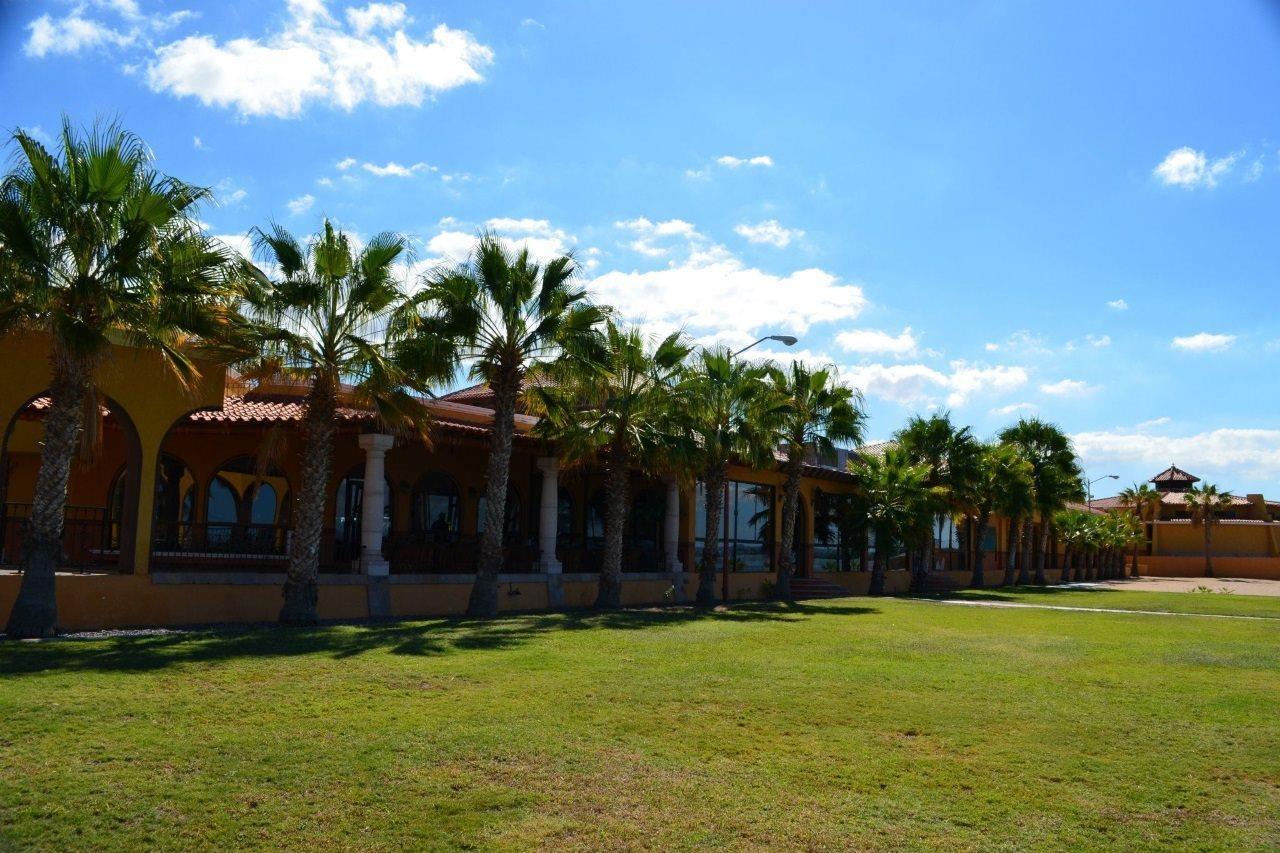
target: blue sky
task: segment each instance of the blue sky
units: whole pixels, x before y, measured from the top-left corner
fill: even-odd
[[[203,214],[212,231],[235,243],[249,227],[275,220],[305,234],[326,214],[361,236],[392,229],[413,235],[420,267],[459,254],[486,225],[544,255],[574,248],[602,298],[658,330],[682,325],[698,340],[744,343],[774,331],[799,335],[795,355],[833,363],[867,395],[871,438],[885,438],[912,413],[946,408],[985,437],[1025,412],[1053,419],[1074,435],[1090,474],[1142,480],[1173,462],[1233,490],[1280,494],[1280,324],[1276,310],[1280,234],[1280,6],[1262,2],[785,4],[711,3],[330,3],[308,0],[203,4],[116,0],[41,3],[0,0],[0,122],[48,134],[64,112],[81,122],[116,114],[151,144],[164,171],[216,188],[219,204]]]

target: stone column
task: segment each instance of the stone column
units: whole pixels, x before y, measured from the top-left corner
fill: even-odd
[[[386,498],[385,453],[394,445],[394,436],[385,434],[363,434],[358,437],[359,446],[365,451],[365,466],[363,484],[363,498],[361,512],[361,571],[367,575],[385,578],[389,573],[389,566],[382,553],[383,521]]]
[[[563,606],[562,566],[556,555],[559,507],[558,494],[558,459],[554,457],[538,457],[536,463],[542,474],[542,481],[539,508],[538,542],[539,548],[538,570],[546,575],[548,602],[551,607]]]
[[[684,585],[683,568],[680,558],[679,547],[680,493],[677,480],[673,477],[666,479],[666,501],[663,528],[663,540],[666,570],[670,573],[673,585],[675,599],[678,603],[684,600]]]

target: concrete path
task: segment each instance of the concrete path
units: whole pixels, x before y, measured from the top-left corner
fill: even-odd
[[[1193,613],[1147,610],[1060,605],[1052,605],[1016,602],[954,599],[909,599],[924,603],[972,607],[979,607],[1013,609],[1033,609],[1074,612],[1082,612],[1152,616],[1164,616],[1280,622],[1280,617],[1249,615]]]
[[[1142,577],[1070,585],[1082,588],[1093,588],[1150,592],[1191,592],[1206,587],[1216,592],[1221,591],[1244,595],[1269,596],[1280,596],[1280,580],[1270,580],[1231,578],[1186,578]]]

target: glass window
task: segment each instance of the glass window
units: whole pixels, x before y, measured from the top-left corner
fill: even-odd
[[[459,528],[459,493],[453,480],[441,472],[430,472],[421,479],[414,493],[411,508],[411,527],[416,532],[429,534],[432,539],[449,540],[456,538]]]
[[[772,486],[730,480],[728,487],[727,517],[728,531],[728,547],[730,566],[736,571],[770,571],[773,567],[773,547],[772,525],[774,490]],[[695,493],[696,516],[696,558],[700,559],[706,539],[706,500],[704,484],[699,483]],[[722,519],[722,528],[711,535],[723,540],[725,533]]]

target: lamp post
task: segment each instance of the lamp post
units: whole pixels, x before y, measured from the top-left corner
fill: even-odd
[[[1087,506],[1092,510],[1092,502],[1091,489],[1092,485],[1106,479],[1118,480],[1120,475],[1114,474],[1108,474],[1087,482],[1086,486],[1087,496]]]
[[[726,476],[724,486],[723,515],[722,568],[722,600],[727,602],[729,598],[729,576],[730,572],[729,549],[729,481]],[[795,336],[787,335],[767,335],[740,349],[730,353],[729,361],[765,341],[775,341],[789,347],[794,345],[799,341]],[[771,505],[769,512],[774,512]]]

